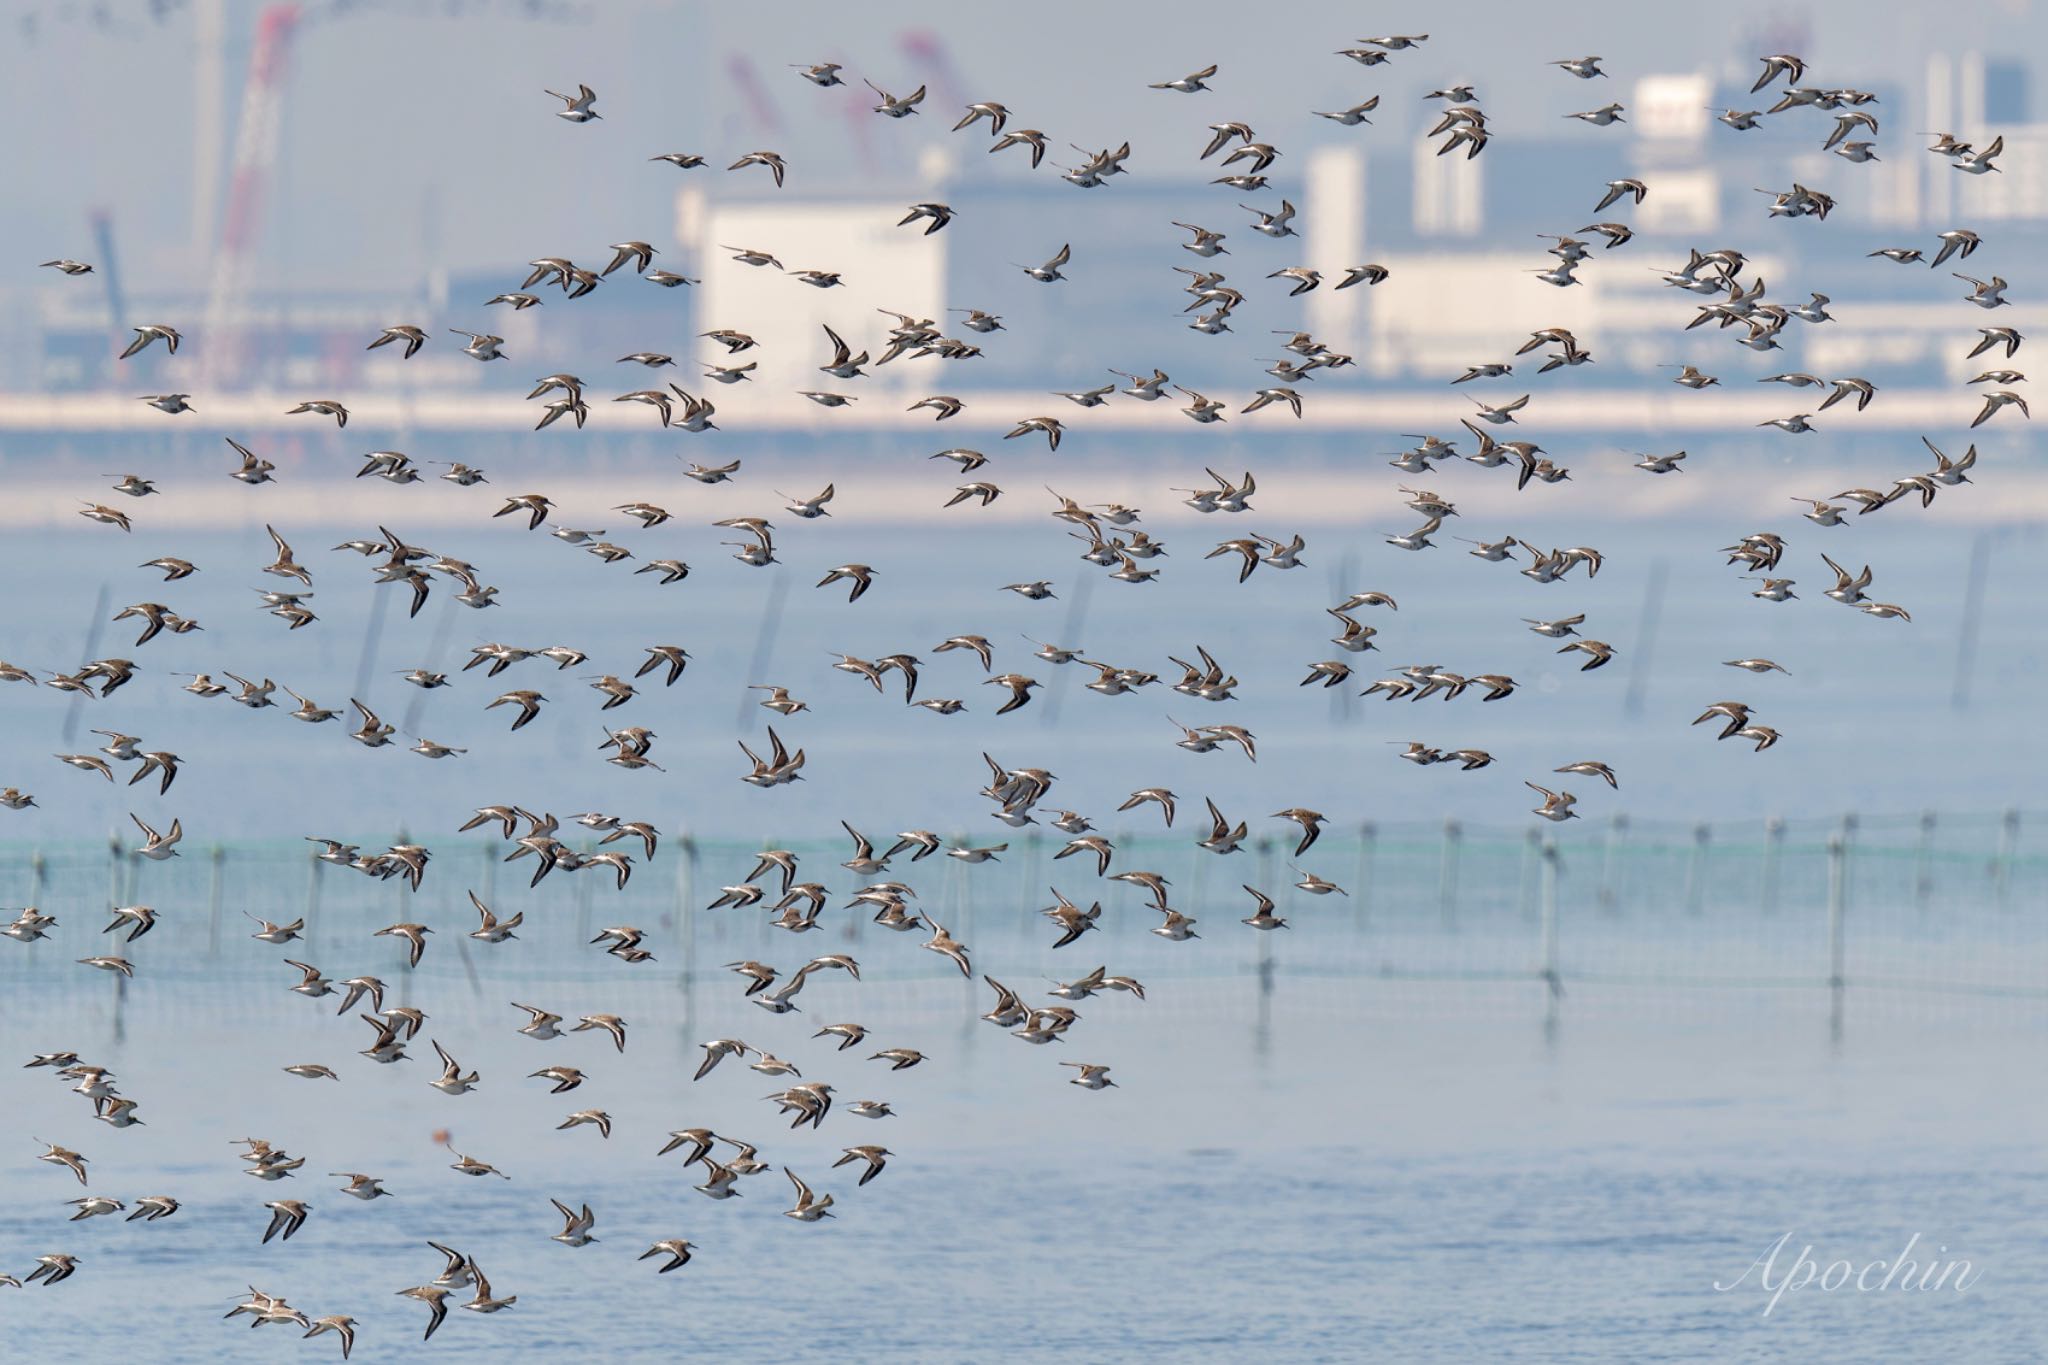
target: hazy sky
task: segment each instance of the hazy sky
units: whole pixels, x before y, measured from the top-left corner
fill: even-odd
[[[1875,25],[1866,5],[1737,3],[1712,9],[1593,0],[1562,8],[1485,3],[1457,7],[1291,4],[1268,26],[1212,0],[1172,5],[970,7],[917,0],[880,7],[801,3],[719,6],[606,0],[531,7],[506,0],[450,0],[450,4],[306,4],[285,90],[265,261],[307,285],[411,284],[431,255],[459,263],[530,257],[544,244],[671,232],[677,172],[644,158],[671,150],[699,150],[720,165],[761,145],[788,153],[792,194],[841,190],[880,178],[916,185],[917,148],[946,139],[960,99],[1002,99],[1025,125],[1093,147],[1133,141],[1135,170],[1158,176],[1212,120],[1243,118],[1290,147],[1341,136],[1412,141],[1422,91],[1454,79],[1476,80],[1498,125],[1554,134],[1556,114],[1591,95],[1623,99],[1636,75],[1701,70],[1746,87],[1756,54],[1795,45],[1825,84],[1896,82],[1917,91],[1928,52],[2048,50],[2048,24],[2029,2],[1896,7]],[[12,259],[89,254],[84,225],[93,207],[111,208],[131,287],[204,287],[205,264],[191,249],[195,36],[191,0],[154,8],[32,0],[9,7],[17,25],[0,54],[0,76],[28,133],[9,150],[16,199],[0,230]],[[902,122],[843,115],[868,92],[811,88],[786,64],[831,59],[898,92],[930,84],[925,114]],[[258,3],[226,0],[225,141],[231,146]],[[597,88],[605,123],[581,128],[550,120],[543,90],[581,83]],[[1434,31],[1428,44],[1368,70],[1332,54],[1365,36]],[[1343,107],[1378,92],[1388,106],[1375,127],[1346,131],[1308,119],[1307,109]],[[1604,56],[1616,79],[1580,86],[1541,62],[1593,52]],[[1216,61],[1215,92],[1190,99],[1143,87]],[[743,177],[707,169],[714,194],[761,192]],[[750,99],[732,66],[750,60],[762,98]],[[943,44],[916,50],[913,36],[943,31]],[[520,19],[529,7],[568,18]]]

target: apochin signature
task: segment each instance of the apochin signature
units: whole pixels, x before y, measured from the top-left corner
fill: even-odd
[[[1913,1233],[1895,1258],[1858,1262],[1842,1259],[1822,1264],[1816,1261],[1810,1243],[1793,1255],[1786,1252],[1794,1233],[1786,1231],[1731,1282],[1714,1281],[1714,1290],[1728,1293],[1754,1280],[1756,1288],[1770,1295],[1761,1314],[1768,1318],[1786,1294],[1811,1288],[1830,1293],[1848,1290],[1861,1293],[1950,1290],[1961,1294],[1975,1285],[1982,1275],[1968,1259],[1949,1257],[1945,1246],[1936,1247],[1933,1255],[1919,1261],[1912,1257],[1921,1235]]]

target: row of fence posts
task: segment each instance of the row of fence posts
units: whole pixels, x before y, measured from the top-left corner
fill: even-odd
[[[1457,928],[1459,872],[1464,836],[1460,823],[1446,820],[1440,842],[1437,902],[1441,921],[1448,930]],[[1619,909],[1616,874],[1625,849],[1629,822],[1625,815],[1616,815],[1608,822],[1595,901],[1603,909]],[[1759,860],[1758,903],[1766,912],[1777,909],[1780,863],[1785,835],[1785,822],[1773,816],[1764,823],[1764,845]],[[2002,907],[2008,903],[2020,824],[2020,812],[2009,809],[2001,818],[1998,849],[1992,862],[1993,900]],[[1352,901],[1361,926],[1370,917],[1377,830],[1370,822],[1359,827]],[[1681,899],[1689,913],[1701,913],[1707,881],[1706,864],[1712,837],[1710,826],[1696,826]],[[1932,856],[1937,817],[1929,811],[1920,817],[1913,884],[1916,903],[1924,908],[1932,898]],[[218,956],[224,848],[217,844],[210,849],[209,922],[209,956]],[[319,901],[318,859],[309,857],[303,916],[310,925]],[[119,869],[126,853],[119,836],[112,836],[109,845],[113,868],[110,894],[120,897],[124,883]],[[32,855],[30,904],[39,901],[47,871],[41,851]],[[587,924],[590,912],[589,888],[579,887],[577,902],[580,927]],[[1527,886],[1529,860],[1542,836],[1531,830],[1525,850],[1523,884]],[[498,853],[494,847],[485,853],[486,901]],[[1856,815],[1843,816],[1840,838],[1852,837],[1858,824]],[[693,841],[684,841],[685,858],[694,864],[698,854]],[[679,868],[679,896],[688,870]],[[683,915],[687,903],[679,898],[676,912]],[[1262,856],[1271,853],[1270,840],[1262,844]]]
[[[1826,917],[1830,1038],[1839,1044],[1843,1033],[1846,989],[1846,921],[1850,855],[1859,820],[1849,813],[1826,839],[1827,872]],[[1540,963],[1537,975],[1546,987],[1546,1029],[1556,1029],[1563,990],[1559,936],[1559,850],[1554,839],[1544,838],[1541,844]],[[1995,902],[2005,905],[2011,863],[2016,851],[2019,820],[2017,811],[2007,811],[2002,819],[2000,848],[1994,864]],[[1924,908],[1930,896],[1928,864],[1934,816],[1929,812],[1920,819],[1921,839],[1917,853],[1916,898]],[[1774,818],[1768,823],[1764,859],[1766,908],[1775,908],[1775,862],[1782,844],[1783,822]],[[1688,870],[1686,904],[1689,913],[1699,914],[1698,890],[1704,851],[1711,835],[1704,824],[1696,832],[1693,858]]]
[[[1556,1024],[1564,987],[1560,958],[1560,853],[1555,840],[1532,830],[1524,846],[1521,881],[1525,897],[1533,869],[1537,883],[1540,935],[1538,978],[1546,989],[1546,1023]],[[1847,813],[1827,839],[1827,943],[1831,1033],[1841,1034],[1847,981],[1845,925],[1851,857],[1859,820]],[[697,943],[694,886],[700,857],[697,843],[685,835],[671,841],[677,853],[672,906],[679,948],[679,987],[683,996],[685,1033],[693,1022]],[[1461,824],[1446,820],[1439,849],[1438,909],[1444,928],[1456,931],[1458,872],[1464,836]],[[1625,815],[1611,818],[1603,844],[1595,905],[1612,913],[1620,908],[1615,884],[1630,825]],[[2008,905],[2021,825],[2019,810],[2004,811],[1991,870],[1993,902],[2002,909]],[[1360,825],[1351,898],[1356,924],[1362,930],[1370,919],[1377,842],[1375,825]],[[1776,817],[1766,820],[1758,871],[1759,905],[1766,913],[1776,909],[1786,824]],[[217,842],[208,848],[208,958],[218,960],[223,929],[226,848]],[[1711,829],[1702,824],[1695,828],[1682,897],[1687,914],[1703,914]],[[1921,815],[1914,855],[1913,897],[1923,909],[1931,903],[1935,814]],[[118,833],[109,836],[108,908],[128,903],[134,891],[134,861]],[[964,865],[955,868],[939,898],[942,911],[956,918],[955,936],[971,940],[974,906],[964,884]],[[1270,939],[1262,934],[1256,969],[1259,1031],[1269,1028],[1275,968]],[[308,937],[314,932],[321,896],[319,859],[309,854],[301,917]],[[483,849],[479,897],[490,904],[501,850],[491,844]],[[591,934],[592,887],[579,882],[575,895],[578,937]],[[1270,836],[1255,843],[1261,886],[1273,884],[1275,842]],[[30,858],[30,904],[39,903],[47,878],[47,861],[39,849]],[[117,975],[113,1021],[117,1039],[124,1034],[127,977]],[[479,984],[464,943],[457,943],[472,986]],[[1026,846],[1035,872],[1042,842],[1032,836]],[[1188,895],[1199,898],[1205,862],[1196,862],[1197,878]]]
[[[1770,913],[1778,908],[1780,874],[1786,831],[1783,819],[1771,816],[1764,823],[1764,843],[1758,858],[1758,906]],[[1445,822],[1440,848],[1438,898],[1440,917],[1447,928],[1456,928],[1459,853],[1464,832],[1457,821]],[[2002,813],[1997,849],[1991,862],[1992,900],[2001,910],[2009,905],[2012,867],[2016,859],[2021,817],[2016,808]],[[1607,824],[1595,904],[1612,912],[1620,908],[1615,878],[1630,824],[1627,815],[1614,815]],[[1933,845],[1939,818],[1930,810],[1919,817],[1914,859],[1913,896],[1917,908],[1928,909],[1933,897]],[[1694,827],[1691,854],[1687,863],[1682,902],[1690,915],[1703,913],[1712,827],[1703,823]],[[1374,828],[1368,824],[1361,829],[1360,880],[1363,884],[1372,854]],[[1839,828],[1828,839],[1851,843],[1860,823],[1856,814],[1843,815]],[[1542,842],[1541,831],[1531,830],[1527,835],[1521,884],[1526,888],[1530,861]]]
[[[1841,829],[1829,836],[1826,846],[1828,863],[1827,924],[1831,1036],[1838,1042],[1842,1032],[1846,983],[1845,956],[1845,923],[1849,842],[1855,828],[1854,816],[1845,817]],[[1558,1023],[1563,990],[1560,951],[1560,917],[1559,894],[1560,852],[1554,839],[1542,838],[1539,853],[1541,871],[1539,964],[1536,977],[1545,986],[1545,1030],[1554,1031]],[[1709,835],[1703,825],[1696,833],[1694,856],[1689,868],[1685,900],[1689,913],[1699,913],[1698,897],[1699,867]],[[1774,838],[1765,844],[1768,859],[1779,844]]]

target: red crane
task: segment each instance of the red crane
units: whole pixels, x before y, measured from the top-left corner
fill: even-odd
[[[270,175],[276,159],[283,87],[292,41],[302,15],[297,4],[281,3],[265,7],[258,19],[238,128],[222,230],[208,298],[203,366],[209,382],[217,385],[239,371],[247,324],[237,318],[261,235]]]

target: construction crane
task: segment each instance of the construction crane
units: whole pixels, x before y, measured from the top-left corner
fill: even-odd
[[[898,46],[916,70],[929,73],[923,82],[928,84],[932,107],[944,113],[948,119],[957,119],[968,102],[943,38],[933,31],[922,29],[909,29],[899,35]]]
[[[726,60],[726,75],[737,90],[746,108],[747,118],[743,134],[757,133],[768,139],[780,134],[784,126],[777,105],[767,92],[751,59],[742,53],[734,53]],[[733,126],[734,119],[728,118],[724,134],[729,139],[737,135]]]
[[[298,4],[283,3],[267,6],[258,18],[232,164],[219,248],[216,254],[206,313],[206,344],[202,352],[205,376],[214,387],[239,372],[247,324],[239,318],[261,233],[268,183],[276,158],[283,89],[292,40],[302,18]]]
[[[218,385],[240,374],[247,340],[246,296],[262,237],[269,184],[277,156],[286,78],[295,38],[310,24],[372,14],[412,17],[427,9],[412,0],[309,0],[265,5],[257,17],[206,309],[207,337],[201,364],[208,383]],[[219,136],[215,106],[226,35],[225,0],[200,0],[197,9],[199,112],[195,134],[195,232],[203,233],[210,222]],[[491,13],[522,20],[580,23],[590,18],[585,7],[546,0],[449,0],[440,8],[444,14]]]

